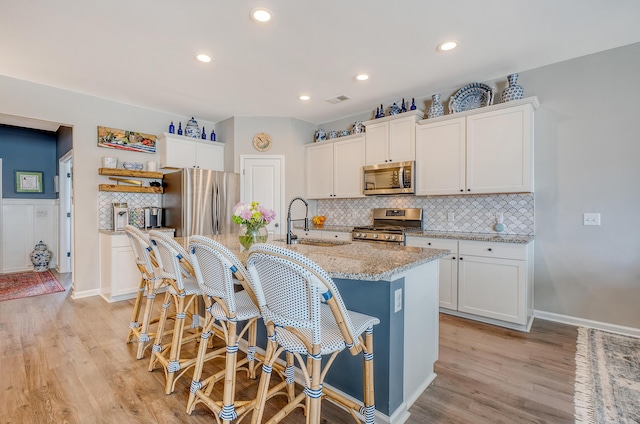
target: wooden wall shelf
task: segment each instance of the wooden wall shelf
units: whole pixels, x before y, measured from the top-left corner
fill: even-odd
[[[131,170],[112,168],[99,168],[98,173],[100,174],[98,175],[117,176],[136,177],[140,178],[161,179],[163,178],[163,172],[157,172],[141,171]]]
[[[163,187],[151,187],[129,186],[125,185],[103,184],[99,184],[99,191],[118,192],[141,193],[155,193],[159,194],[163,193]]]

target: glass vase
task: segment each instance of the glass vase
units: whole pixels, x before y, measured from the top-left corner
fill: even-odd
[[[263,225],[241,225],[238,236],[240,244],[247,250],[255,243],[266,243],[268,237],[268,233],[267,228]]]

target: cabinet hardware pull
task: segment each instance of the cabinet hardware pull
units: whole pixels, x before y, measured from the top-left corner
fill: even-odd
[[[490,248],[486,249],[490,252],[492,251],[492,248]]]
[[[462,256],[461,258],[460,256],[459,260],[463,260]]]
[[[430,246],[433,244],[430,242],[428,242],[428,245]]]
[[[460,192],[464,192],[464,189],[460,189]]]
[[[456,258],[457,257],[452,257],[452,260],[455,260]]]
[[[468,192],[472,191],[470,190],[472,189],[467,189]]]

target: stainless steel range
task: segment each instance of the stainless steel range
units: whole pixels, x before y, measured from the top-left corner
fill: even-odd
[[[422,209],[418,208],[410,208],[392,209],[381,208],[373,210],[373,225],[369,226],[354,227],[352,231],[352,241],[365,241],[385,243],[390,243],[402,245],[406,244],[406,233],[418,231],[422,231]]]

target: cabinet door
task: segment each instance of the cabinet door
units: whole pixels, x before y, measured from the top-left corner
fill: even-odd
[[[136,293],[139,287],[141,275],[135,263],[134,254],[131,246],[125,247],[116,247],[112,248],[112,265],[111,297]]]
[[[407,237],[407,245],[411,246],[450,250],[451,254],[439,260],[439,306],[442,308],[458,310],[458,262],[457,258],[458,248],[458,240],[424,238],[420,237]]]
[[[389,132],[389,127],[388,122],[381,122],[383,123],[370,124],[366,126],[365,138],[366,142],[365,161],[367,165],[374,165],[388,162],[389,156],[388,152]]]
[[[160,167],[183,168],[195,167],[196,163],[196,151],[193,141],[166,137],[158,142],[165,144],[159,148],[160,152]]]
[[[196,148],[196,165],[200,168],[218,171],[224,171],[224,146],[221,144],[216,144],[213,141],[209,144],[205,143],[199,143],[195,144]]]
[[[322,235],[322,239],[341,241],[351,241],[351,233],[349,232],[331,231],[321,230]]]
[[[519,260],[502,259],[477,256],[460,255],[458,269],[458,307],[459,311],[518,324],[525,325],[527,320],[526,303],[526,262]]]
[[[391,162],[411,161],[415,160],[415,116],[409,116],[405,118],[389,121],[389,154],[387,159]]]
[[[459,194],[465,192],[465,117],[432,124],[418,125],[416,129],[416,195],[432,195]]]
[[[533,191],[532,112],[532,105],[521,106],[468,116],[467,121],[467,190],[472,193],[488,193],[529,192]]]
[[[364,137],[357,139],[334,143],[334,154],[333,158],[334,172],[333,184],[334,188],[333,193],[335,198],[349,198],[364,197],[362,187],[363,177],[362,170],[365,160],[365,144]]]
[[[333,175],[334,143],[320,143],[305,148],[306,188],[307,198],[314,199],[333,198]]]

